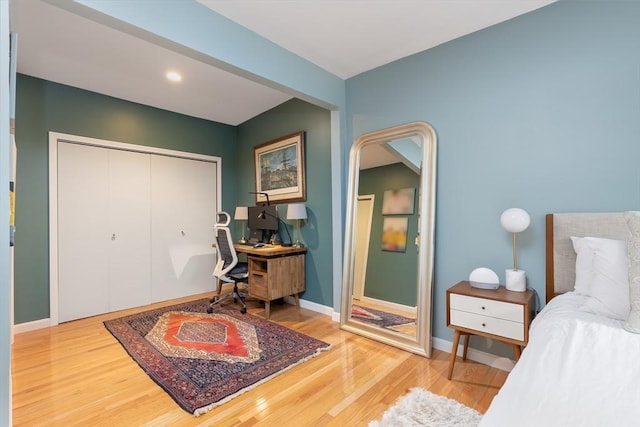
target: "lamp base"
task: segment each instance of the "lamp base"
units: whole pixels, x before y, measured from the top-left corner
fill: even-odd
[[[298,239],[293,245],[296,248],[301,248],[305,246],[305,245],[300,242]]]
[[[505,272],[505,285],[506,289],[510,291],[521,292],[526,292],[526,275],[524,270],[520,270],[506,269]]]

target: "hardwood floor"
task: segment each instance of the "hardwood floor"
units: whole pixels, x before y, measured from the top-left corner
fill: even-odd
[[[12,366],[13,390],[13,420],[15,426],[69,426],[73,425],[94,426],[338,426],[366,426],[369,421],[380,418],[384,411],[411,388],[418,386],[455,399],[484,413],[506,378],[506,372],[470,361],[457,361],[452,382],[446,379],[449,353],[434,350],[431,360],[341,330],[328,316],[290,305],[272,305],[271,320],[331,344],[332,348],[199,417],[195,417],[177,406],[173,400],[143,372],[101,323],[105,320],[148,309],[199,298],[204,295],[70,322],[46,329],[15,335]],[[257,303],[249,302],[249,312],[261,316],[264,310]]]

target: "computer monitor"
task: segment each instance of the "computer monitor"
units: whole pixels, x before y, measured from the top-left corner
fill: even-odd
[[[268,242],[272,234],[277,231],[279,226],[277,212],[277,206],[267,205],[263,206],[248,207],[248,226],[251,231],[251,240],[258,240],[262,242]]]

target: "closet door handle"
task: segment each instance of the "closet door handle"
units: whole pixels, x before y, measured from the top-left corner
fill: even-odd
[[[186,233],[183,231],[181,231],[181,235],[184,236],[186,236]]]
[[[116,240],[116,235],[114,232],[111,237],[112,242],[113,241]]]

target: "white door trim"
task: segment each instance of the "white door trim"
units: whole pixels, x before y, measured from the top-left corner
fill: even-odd
[[[354,263],[354,279],[353,298],[360,300],[364,295],[364,291],[366,284],[366,273],[368,258],[368,254],[370,242],[370,236],[375,198],[374,194],[367,195],[358,195],[357,209],[356,240],[356,249]],[[363,229],[368,231],[362,234]],[[363,208],[367,208],[366,212]]]
[[[222,157],[158,148],[111,141],[55,132],[50,131],[49,136],[49,265],[50,313],[49,320],[50,326],[58,325],[59,321],[58,274],[58,179],[58,143],[62,142],[80,144],[129,151],[212,162],[216,163],[217,178],[216,199],[216,204],[219,209],[222,205]]]

